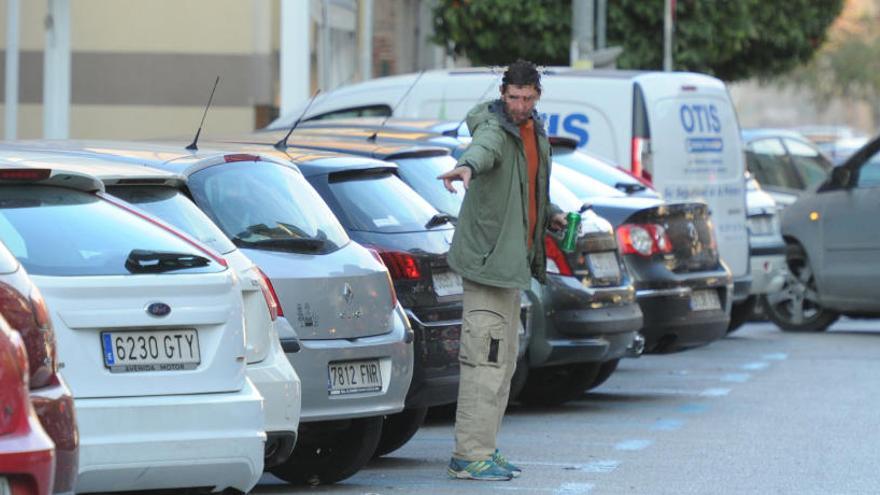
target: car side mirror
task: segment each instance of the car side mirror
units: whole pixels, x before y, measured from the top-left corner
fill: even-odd
[[[846,167],[836,167],[832,169],[831,176],[831,185],[836,188],[849,188],[851,184],[852,174],[851,170]]]

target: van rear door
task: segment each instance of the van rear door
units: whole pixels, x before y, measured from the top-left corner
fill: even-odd
[[[748,274],[748,237],[746,228],[744,160],[736,114],[724,84],[719,80],[705,75],[676,73],[650,73],[638,77],[635,84],[643,93],[651,134],[651,171],[654,185],[666,201],[673,203],[699,201],[709,204],[720,254],[735,278]]]

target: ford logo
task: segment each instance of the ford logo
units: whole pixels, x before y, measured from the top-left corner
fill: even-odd
[[[163,317],[168,315],[171,311],[171,307],[165,303],[158,302],[149,304],[146,309],[147,313],[153,316],[159,317]]]

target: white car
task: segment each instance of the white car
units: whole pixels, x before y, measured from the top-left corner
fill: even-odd
[[[265,429],[267,434],[265,462],[266,469],[284,462],[290,457],[296,442],[301,408],[301,381],[288,359],[278,334],[295,335],[286,318],[278,315],[278,304],[265,274],[228,239],[214,224],[181,190],[186,180],[180,175],[111,158],[87,157],[80,154],[39,151],[28,151],[21,149],[0,149],[0,159],[13,159],[20,163],[47,163],[64,166],[66,171],[78,171],[96,177],[104,183],[108,193],[181,230],[221,254],[239,278],[244,309],[247,361],[247,375],[264,398]],[[298,344],[295,339],[287,339],[284,347],[297,348]]]
[[[261,396],[246,375],[246,352],[239,278],[218,253],[170,226],[138,212],[121,201],[106,194],[98,178],[47,163],[23,163],[15,158],[0,160],[0,238],[27,270],[47,301],[58,342],[59,367],[74,396],[80,436],[78,491],[97,492],[189,488],[250,490],[262,476],[265,436]]]

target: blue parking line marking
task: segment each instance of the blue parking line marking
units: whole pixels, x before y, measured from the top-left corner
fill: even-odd
[[[703,391],[698,395],[705,397],[720,397],[728,395],[732,389],[726,388],[710,388]]]
[[[766,362],[760,361],[758,362],[747,363],[739,367],[742,369],[754,371],[766,369],[770,364]]]
[[[625,440],[618,443],[614,446],[615,450],[628,451],[636,451],[643,450],[648,447],[654,443],[652,440],[642,439],[628,439],[630,440]]]
[[[781,353],[776,353],[764,354],[762,357],[763,359],[781,361],[787,359],[788,355],[787,353],[779,352]]]
[[[689,403],[679,406],[677,409],[679,412],[687,414],[694,414],[703,413],[709,410],[711,407],[705,404],[693,403]]]
[[[684,421],[675,419],[662,419],[657,421],[651,426],[651,430],[658,431],[672,431],[680,429],[684,425]]]
[[[721,381],[727,382],[738,383],[744,383],[750,380],[752,375],[748,373],[729,373],[721,376]]]
[[[591,493],[594,487],[595,486],[589,483],[568,482],[562,484],[554,491],[554,495],[583,495]]]

